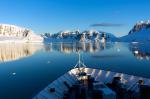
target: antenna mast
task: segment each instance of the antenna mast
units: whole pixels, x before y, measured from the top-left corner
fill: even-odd
[[[85,69],[86,66],[81,60],[80,52],[78,52],[78,61],[76,65],[75,64],[74,68],[80,68],[84,67]]]

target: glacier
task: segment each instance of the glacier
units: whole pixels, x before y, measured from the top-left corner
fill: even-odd
[[[0,24],[0,43],[9,42],[25,43],[30,42],[28,43],[33,43],[37,42],[35,43],[39,42],[43,42],[43,38],[40,36],[35,34],[32,30],[28,29],[13,25],[7,24]]]

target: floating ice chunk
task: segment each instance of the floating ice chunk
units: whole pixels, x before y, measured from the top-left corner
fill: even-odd
[[[137,42],[130,42],[133,44],[139,43]]]
[[[48,62],[48,64],[52,62],[48,61],[47,64]]]
[[[117,48],[117,52],[120,52],[120,50],[121,49]]]
[[[13,71],[12,75],[16,75],[15,71],[14,73]]]
[[[140,53],[138,51],[134,51],[135,55],[136,54]]]

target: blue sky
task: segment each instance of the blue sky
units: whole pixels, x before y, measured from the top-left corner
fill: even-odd
[[[54,33],[58,32],[62,30],[74,30],[78,29],[82,30],[89,29],[95,29],[113,33],[117,36],[119,36],[126,35],[136,22],[142,20],[146,20],[150,19],[150,0],[0,0],[0,23],[3,23],[12,24],[29,28],[33,30],[37,33],[42,33],[47,32]],[[104,23],[119,24],[123,24],[122,26],[116,27],[92,27],[89,25],[96,24],[98,23]]]

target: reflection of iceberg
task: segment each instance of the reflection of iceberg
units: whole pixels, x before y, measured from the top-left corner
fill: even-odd
[[[33,44],[17,44],[9,43],[7,44],[0,44],[0,61],[3,62],[16,60],[21,58],[33,55],[36,51],[41,49],[42,48],[38,46]]]
[[[98,42],[90,42],[86,43],[84,42],[78,43],[80,42],[68,43],[64,43],[60,42],[62,43],[50,43],[50,44],[45,46],[45,49],[46,51],[50,51],[54,50],[67,53],[78,52],[79,51],[90,52],[90,53],[99,51],[104,49],[107,48],[111,47],[111,44],[107,44],[107,45],[102,43]]]
[[[141,60],[144,59],[145,59],[149,60],[150,56],[150,45],[149,47],[150,43],[137,43],[135,44],[131,44],[131,46],[130,47],[132,48],[130,48],[132,52],[133,52],[134,56],[138,57],[136,58]]]

